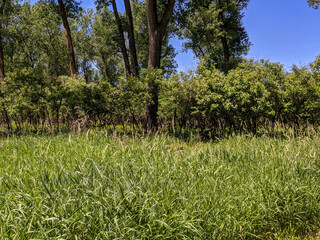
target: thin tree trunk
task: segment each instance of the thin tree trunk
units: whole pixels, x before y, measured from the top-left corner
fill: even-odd
[[[58,0],[60,12],[60,15],[62,19],[64,28],[65,29],[66,41],[67,45],[69,62],[70,72],[72,76],[76,75],[78,74],[75,59],[74,49],[73,46],[71,32],[68,21],[66,12],[65,7],[63,3],[63,0]]]
[[[134,32],[134,27],[132,13],[131,9],[130,0],[124,0],[126,12],[126,16],[128,27],[129,45],[131,62],[131,66],[132,72],[134,76],[138,76],[139,72],[138,60],[137,59],[136,46]]]
[[[101,51],[100,54],[102,61],[104,69],[104,74],[107,80],[109,81],[111,80],[109,74],[106,62],[104,53]]]
[[[222,36],[221,38],[223,49],[224,55],[224,59],[226,63],[230,61],[230,55],[229,48],[227,40],[225,36]]]
[[[4,60],[3,46],[2,29],[2,21],[0,23],[0,81],[4,79],[5,77]],[[0,7],[0,20],[2,20],[3,15],[4,17],[4,10],[6,2],[6,0],[3,0],[3,1]]]
[[[127,51],[125,44],[124,32],[120,17],[118,12],[117,7],[115,0],[112,0],[111,2],[113,7],[114,13],[116,20],[118,28],[119,36],[119,42],[120,46],[124,61],[126,72],[126,76],[129,77],[130,77],[131,73],[129,59]]]
[[[10,130],[11,129],[10,126],[10,119],[8,115],[8,113],[3,103],[2,105],[4,113],[5,120],[7,125],[7,129]]]
[[[170,20],[172,16],[175,3],[175,0],[168,0],[164,13],[160,22],[159,23],[158,16],[158,8],[156,0],[147,0],[147,19],[148,23],[149,45],[149,50],[148,65],[149,69],[159,69],[161,60],[161,50],[162,46],[163,38],[165,34]],[[148,128],[151,130],[157,128],[158,120],[158,104],[159,106],[158,96],[159,88],[153,76],[149,81],[147,92],[149,93],[151,101],[146,102],[146,117]]]
[[[3,47],[2,38],[2,32],[1,34],[2,28],[0,24],[0,81],[4,79],[5,77],[4,61]]]
[[[224,33],[220,38],[221,38],[222,48],[223,46],[224,59],[225,63],[228,63],[230,60],[230,53],[228,44],[227,39]],[[220,10],[218,17],[219,17],[219,20],[222,24],[222,30],[225,30],[223,29],[224,21],[224,17],[221,4],[220,5],[220,0],[217,0],[217,9]]]
[[[3,46],[2,29],[2,21],[1,21],[0,22],[0,81],[2,81],[5,77],[4,60]],[[8,114],[8,113],[4,104],[4,102],[2,105],[4,113],[7,126],[8,130],[10,129],[10,120]],[[7,0],[3,0],[1,5],[0,8],[0,21],[2,19],[4,15],[4,12],[6,1]]]

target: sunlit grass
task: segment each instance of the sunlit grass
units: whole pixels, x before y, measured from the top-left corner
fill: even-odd
[[[315,240],[320,227],[320,139],[298,138],[284,139],[258,138],[239,136],[214,142],[183,141],[166,135],[140,138],[136,137],[115,137],[104,132],[88,132],[80,134],[69,134],[54,136],[27,136],[4,138],[0,139],[0,239],[139,239],[143,238],[162,239],[280,239],[304,237]]]

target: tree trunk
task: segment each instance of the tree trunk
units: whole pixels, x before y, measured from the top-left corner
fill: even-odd
[[[4,60],[3,46],[2,29],[2,20],[0,23],[0,81],[4,79],[5,77]],[[4,15],[4,10],[6,2],[6,0],[3,0],[3,1],[0,7],[0,19],[1,21]]]
[[[115,0],[111,0],[112,4],[118,28],[119,34],[119,42],[120,46],[124,61],[126,72],[126,76],[129,77],[130,77],[131,73],[129,60],[127,50],[125,44],[124,32],[120,17],[118,12],[117,7]]]
[[[153,31],[149,31],[149,48],[148,67],[150,68],[159,69],[161,64],[161,56],[162,40],[163,38],[159,32],[159,31],[155,30],[157,31],[151,32]]]
[[[139,74],[139,69],[137,57],[136,48],[135,38],[134,33],[134,29],[132,13],[131,9],[130,0],[124,0],[126,12],[126,18],[128,26],[128,30],[129,42],[130,53],[131,65],[132,73],[134,76],[138,76]]]
[[[228,44],[227,39],[224,33],[220,38],[221,38],[222,47],[223,47],[224,58],[224,62],[227,63],[230,61],[230,53]],[[222,7],[220,3],[220,0],[217,0],[216,5],[217,3],[217,9],[220,10],[218,17],[219,17],[219,20],[222,24],[222,31],[224,31],[224,18],[223,11]]]
[[[58,0],[60,12],[60,15],[62,19],[65,32],[67,45],[69,62],[70,72],[72,76],[76,75],[78,74],[76,66],[74,50],[72,40],[71,32],[68,21],[66,12],[65,7],[63,3],[63,0]]]
[[[111,80],[109,74],[106,61],[105,58],[105,56],[103,52],[101,50],[100,54],[102,61],[104,69],[104,73],[107,80],[109,81]]]
[[[150,97],[150,101],[148,102],[147,103],[147,114],[146,118],[147,124],[147,128],[150,130],[157,128],[158,120],[158,108],[159,100],[158,102],[159,88],[158,84],[156,81],[156,77],[155,75],[154,77],[152,72],[148,73],[150,74],[148,78],[149,79],[147,91]],[[156,33],[150,34],[150,30],[149,32],[149,52],[148,65],[149,69],[154,69],[152,70],[158,69],[160,68],[162,40],[161,36],[157,35]]]
[[[230,55],[229,48],[227,40],[225,36],[222,36],[221,39],[223,48],[224,56],[224,60],[226,63],[229,62],[230,58]]]
[[[3,46],[2,40],[3,42],[2,36],[2,32],[1,34],[2,28],[0,24],[0,81],[4,79],[5,77],[4,62]]]
[[[164,12],[163,17],[159,23],[158,16],[158,8],[156,0],[147,0],[147,19],[148,23],[149,45],[149,50],[148,65],[149,69],[159,69],[161,60],[161,50],[163,38],[165,34],[170,20],[172,16],[175,3],[175,0],[168,0]],[[157,128],[158,120],[158,95],[159,89],[158,85],[155,80],[155,78],[151,76],[149,80],[147,92],[149,93],[151,101],[146,102],[146,118],[148,129],[151,130]]]
[[[10,130],[11,129],[10,125],[10,121],[7,110],[6,109],[3,103],[3,107],[5,118],[5,120],[7,125],[7,129]]]

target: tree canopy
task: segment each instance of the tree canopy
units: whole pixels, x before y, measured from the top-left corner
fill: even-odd
[[[309,6],[314,7],[312,8],[318,9],[320,5],[320,0],[308,0]]]
[[[60,128],[64,126],[71,128],[76,124],[84,125],[129,124],[153,131],[159,126],[174,126],[199,128],[204,132],[209,128],[211,132],[218,125],[228,128],[248,128],[257,130],[257,124],[262,121],[277,122],[319,122],[319,81],[319,61],[318,57],[309,67],[293,67],[291,72],[285,70],[281,65],[263,60],[259,61],[249,60],[245,58],[251,44],[242,22],[249,0],[206,0],[202,1],[190,0],[123,0],[125,9],[117,9],[121,0],[96,1],[97,11],[81,8],[79,2],[72,0],[39,0],[32,4],[28,1],[1,0],[0,8],[0,122],[10,128],[22,129],[26,122],[36,129],[40,127]],[[169,40],[177,36],[184,41],[185,50],[191,50],[200,61],[196,71],[177,74],[176,50]],[[315,8],[319,7],[319,0],[309,1],[309,5]]]

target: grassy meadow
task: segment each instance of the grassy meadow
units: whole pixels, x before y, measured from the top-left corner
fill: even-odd
[[[157,135],[152,137],[116,136],[103,131],[91,131],[77,134],[45,135],[27,135],[0,139],[0,239],[301,239],[317,239],[320,232],[320,137],[280,138],[236,136],[211,142],[187,141],[165,135]]]

